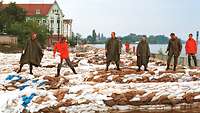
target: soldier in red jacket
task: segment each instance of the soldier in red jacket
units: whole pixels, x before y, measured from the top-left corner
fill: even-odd
[[[129,53],[129,48],[130,50],[129,46],[130,46],[128,42],[126,42],[125,45],[126,53]]]
[[[72,66],[71,62],[69,58],[69,54],[68,45],[66,41],[64,40],[67,40],[63,37],[55,44],[54,49],[53,55],[55,59],[55,53],[58,52],[60,53],[60,58],[61,60],[59,65],[58,63],[57,72],[56,78],[57,77],[60,75],[60,72],[63,60],[65,60],[67,64],[72,70],[74,74],[77,74],[75,70],[73,64]]]
[[[185,47],[186,53],[188,56],[188,64],[190,68],[191,66],[191,55],[194,61],[195,66],[197,66],[197,60],[195,55],[197,54],[197,44],[195,40],[193,38],[193,34],[189,34],[189,37],[186,43]]]

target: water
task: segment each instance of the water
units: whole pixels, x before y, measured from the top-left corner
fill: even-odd
[[[159,53],[159,51],[162,51],[165,55],[166,53],[165,52],[167,48],[167,44],[150,44],[149,47],[150,45],[150,49],[151,53]],[[98,48],[105,48],[105,44],[91,44],[91,46]],[[181,55],[182,57],[186,57],[185,46],[185,44],[182,45],[182,50]],[[130,48],[134,47],[133,46],[137,47],[137,44],[130,44]],[[198,51],[197,58],[200,59],[200,54]],[[200,48],[200,44],[199,43],[198,48]],[[123,45],[123,50],[125,47],[125,45]],[[199,49],[198,50],[199,52]]]

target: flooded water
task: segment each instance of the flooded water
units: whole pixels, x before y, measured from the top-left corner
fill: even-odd
[[[159,53],[159,51],[162,51],[164,54],[167,48],[167,44],[151,44],[149,45],[150,47],[151,53]],[[105,44],[90,44],[93,46],[97,48],[105,48]],[[185,50],[185,46],[183,43],[182,49],[183,47],[181,55],[183,57],[187,56],[186,55]],[[200,45],[199,43],[198,49],[199,53],[198,51],[197,58],[200,59],[200,52],[199,47],[200,49]],[[130,44],[130,48],[133,48],[133,46],[137,47],[137,44]],[[124,44],[123,47],[124,48],[125,48]]]

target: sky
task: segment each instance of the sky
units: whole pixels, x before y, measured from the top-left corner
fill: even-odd
[[[81,33],[83,37],[85,37],[91,34],[93,29],[94,29],[98,32],[104,33],[105,36],[110,36],[111,31],[115,31],[117,36],[123,36],[132,33],[143,35],[143,34],[148,35],[160,35],[158,34],[169,36],[170,32],[175,32],[179,38],[186,40],[189,33],[196,34],[196,30],[200,30],[200,0],[57,0],[58,3],[65,15],[65,18],[73,19],[73,31],[77,33]],[[4,2],[9,3],[10,1],[14,1],[17,3],[53,3],[55,0],[4,0]]]

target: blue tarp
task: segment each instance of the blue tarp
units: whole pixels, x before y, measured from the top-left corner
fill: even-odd
[[[36,97],[36,93],[33,93],[29,96],[22,96],[22,102],[23,100],[22,106],[24,106],[26,108],[33,98],[35,95]]]
[[[14,80],[12,79],[17,80],[21,80],[23,78],[18,75],[8,75],[6,78],[6,80]]]

